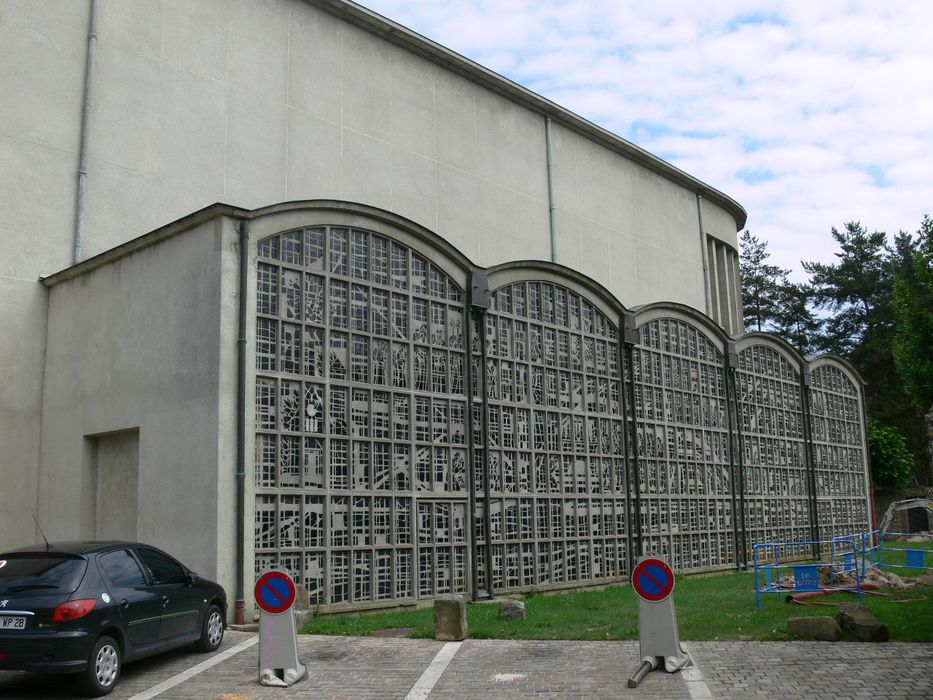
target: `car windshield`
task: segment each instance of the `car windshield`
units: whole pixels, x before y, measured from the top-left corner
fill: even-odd
[[[0,594],[22,593],[26,594],[71,593],[77,588],[83,577],[87,567],[87,560],[79,556],[43,552],[21,552],[0,555]]]

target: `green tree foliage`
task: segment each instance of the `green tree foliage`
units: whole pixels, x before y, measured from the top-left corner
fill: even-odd
[[[740,240],[740,271],[743,289],[744,322],[746,329],[759,331],[772,330],[778,325],[778,318],[780,311],[780,292],[782,285],[786,284],[789,271],[766,262],[770,255],[767,249],[767,241],[762,241],[745,229]]]
[[[812,261],[802,261],[803,268],[810,276],[813,303],[819,308],[830,311],[818,342],[823,350],[852,358],[867,344],[871,344],[893,327],[891,309],[892,281],[887,259],[886,233],[876,231],[870,234],[859,222],[848,222],[842,231],[832,228],[831,234],[841,249],[836,254],[838,263],[828,264]]]
[[[909,484],[912,476],[914,461],[913,457],[907,448],[904,437],[896,430],[872,420],[868,425],[868,437],[872,467],[872,480],[876,485],[887,488],[903,488]]]
[[[822,325],[810,305],[811,289],[809,285],[787,281],[778,289],[778,310],[774,326],[774,331],[788,341],[804,355],[811,354],[816,348],[816,339],[820,334]]]
[[[925,413],[933,407],[933,218],[926,214],[914,241],[909,235],[901,234],[895,241],[896,260],[893,289],[893,305],[896,324],[892,349],[895,363],[906,393],[917,410]]]
[[[747,330],[772,331],[784,338],[803,354],[811,353],[815,347],[814,338],[820,333],[821,325],[810,305],[811,291],[809,285],[791,282],[788,277],[790,270],[766,263],[771,254],[767,249],[767,241],[762,241],[747,230],[740,237],[740,269],[743,286],[744,323]]]
[[[895,241],[895,254],[893,304],[896,321],[892,350],[896,368],[907,396],[915,409],[925,416],[925,425],[921,432],[921,440],[925,439],[927,451],[927,480],[933,475],[933,219],[926,214],[914,240],[907,234],[900,234]]]
[[[809,273],[814,305],[828,312],[822,323],[822,330],[816,337],[816,349],[841,355],[853,363],[866,382],[866,406],[868,415],[882,424],[893,427],[907,437],[909,449],[918,457],[924,453],[921,416],[906,399],[901,379],[896,369],[892,352],[895,332],[895,321],[893,299],[895,256],[887,244],[886,233],[876,231],[871,233],[858,222],[848,222],[842,231],[833,228],[831,232],[839,247],[836,263],[802,262],[804,269]]]
[[[866,408],[869,416],[897,436],[906,437],[906,444],[917,465],[929,463],[933,474],[933,218],[926,215],[915,237],[901,232],[889,247],[884,232],[870,232],[858,222],[849,222],[840,230],[833,228],[830,233],[838,246],[834,262],[801,261],[810,281],[805,285],[789,281],[788,271],[768,263],[767,244],[745,231],[741,238],[741,266],[746,327],[751,330],[773,330],[805,354],[828,351],[850,360],[866,381]],[[924,425],[924,413],[930,425]],[[892,462],[902,468],[903,462]]]

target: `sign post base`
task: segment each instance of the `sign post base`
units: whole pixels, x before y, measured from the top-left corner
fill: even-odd
[[[297,636],[294,613],[290,610],[279,614],[270,614],[260,610],[260,637],[259,652],[260,664],[259,681],[262,686],[287,687],[304,678],[307,674],[307,667],[298,659],[297,648]]]
[[[296,620],[292,608],[296,595],[294,583],[286,573],[281,571],[266,572],[257,582],[255,589],[256,601],[260,608],[259,671],[259,681],[262,686],[287,687],[307,676],[307,668],[298,658]]]
[[[672,594],[675,580],[673,572],[665,561],[655,558],[643,559],[634,569],[632,577],[633,587],[639,596],[639,647],[641,663],[628,682],[629,688],[635,688],[648,672],[662,665],[667,672],[672,673],[693,664],[690,657],[680,644],[679,632]]]

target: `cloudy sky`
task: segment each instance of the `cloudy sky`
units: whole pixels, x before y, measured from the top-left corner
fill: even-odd
[[[637,0],[358,0],[364,5],[517,82],[650,151],[736,199],[748,210],[747,229],[769,242],[773,262],[794,270],[794,278],[803,279],[799,259],[834,260],[830,228],[857,219],[871,230],[916,232],[924,213],[933,214],[933,3],[925,0],[646,1]]]

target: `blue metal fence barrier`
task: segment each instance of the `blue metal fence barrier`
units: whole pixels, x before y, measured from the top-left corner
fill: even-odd
[[[916,569],[933,570],[933,533],[905,533],[873,531],[834,538],[834,542],[842,539],[855,541],[857,545],[857,557],[862,568],[864,578],[870,568],[889,569]],[[926,545],[926,549],[922,547],[917,548],[885,546],[886,542],[891,542],[908,538],[920,538],[918,544]]]
[[[762,596],[768,594],[792,595],[804,591],[856,591],[861,602],[862,592],[863,568],[860,564],[860,540],[855,537],[837,537],[830,541],[806,541],[761,543],[753,545],[753,556],[757,607],[761,608]],[[801,561],[795,557],[793,561],[782,560],[782,552],[797,551],[818,545],[820,552],[829,551],[829,559]],[[843,582],[841,577],[851,573],[855,584]]]

